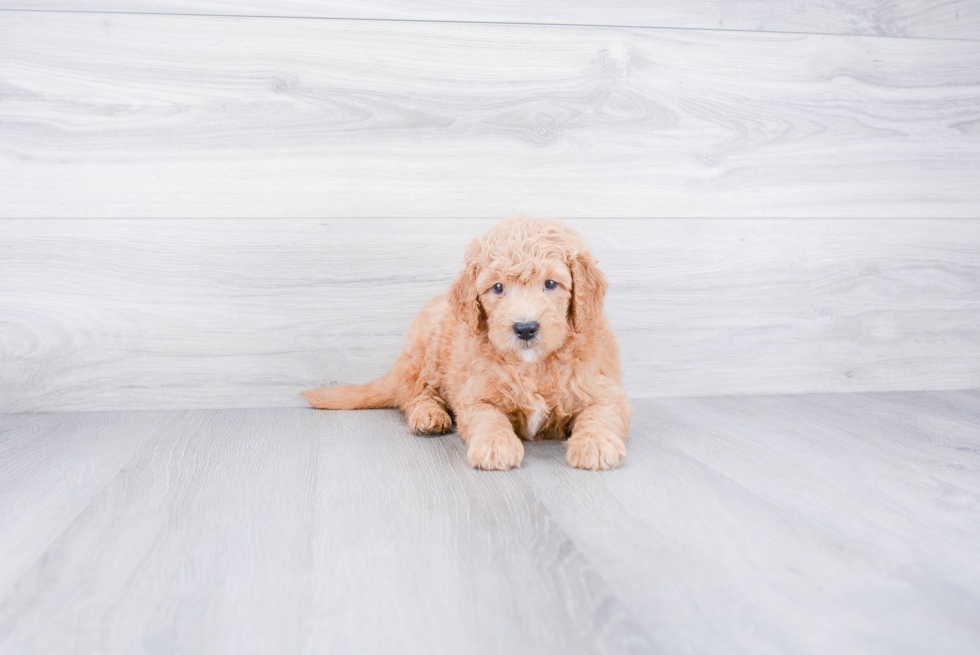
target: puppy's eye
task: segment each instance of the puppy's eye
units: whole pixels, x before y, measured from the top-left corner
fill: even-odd
[[[544,288],[548,290],[553,290],[557,288],[558,287],[558,283],[556,281],[552,280],[546,280],[544,283]]]
[[[493,292],[497,294],[501,294],[504,290],[504,286],[500,283],[496,283],[492,288]]]

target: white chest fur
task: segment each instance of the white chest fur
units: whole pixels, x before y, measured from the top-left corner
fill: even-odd
[[[537,433],[545,417],[544,413],[540,409],[536,409],[527,419],[527,432],[528,438],[533,439]]]
[[[546,404],[539,398],[539,402],[535,404],[533,409],[530,413],[525,414],[524,431],[524,437],[529,440],[536,440],[538,433],[550,415],[550,411]]]
[[[512,375],[515,371],[511,370],[512,376],[510,380],[511,399],[516,406],[521,425],[521,436],[528,440],[536,440],[539,432],[546,425],[552,413],[552,409],[542,394],[539,393],[537,387],[544,372],[538,367],[529,367],[524,370],[516,370],[517,375]]]

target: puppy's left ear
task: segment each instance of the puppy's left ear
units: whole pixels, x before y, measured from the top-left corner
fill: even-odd
[[[598,269],[596,260],[589,251],[583,249],[572,258],[569,266],[572,277],[572,291],[571,316],[573,329],[577,332],[582,332],[591,329],[602,314],[604,299],[608,286],[606,276]]]

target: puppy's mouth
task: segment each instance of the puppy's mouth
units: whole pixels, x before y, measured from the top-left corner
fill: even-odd
[[[517,346],[517,353],[520,359],[526,363],[533,363],[537,361],[539,354],[537,347],[539,343],[539,339],[536,337],[530,340],[519,340]]]
[[[528,340],[520,339],[515,339],[516,345],[519,352],[535,350],[540,343],[540,338],[536,336]]]

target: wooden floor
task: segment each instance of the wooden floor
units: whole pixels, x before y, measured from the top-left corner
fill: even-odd
[[[297,409],[98,412],[0,415],[0,653],[520,653],[632,652],[703,653],[977,653],[980,642],[980,392],[923,392],[917,393],[734,397],[638,400],[630,454],[621,469],[603,474],[567,469],[561,443],[529,443],[524,468],[504,474],[468,470],[459,437],[412,437],[397,411],[331,412]]]

